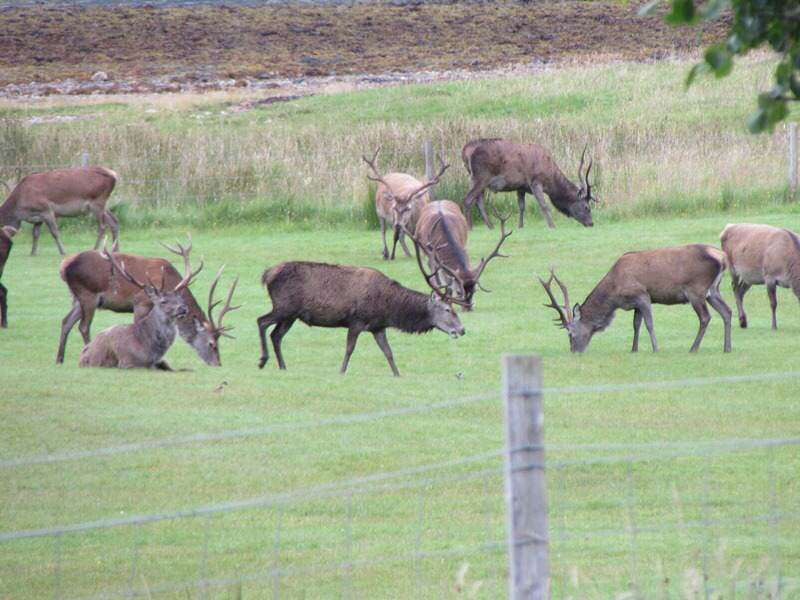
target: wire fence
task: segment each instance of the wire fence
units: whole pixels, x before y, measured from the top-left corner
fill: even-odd
[[[413,416],[433,422],[466,410],[484,410],[499,401],[499,394],[483,394],[435,403],[254,428],[171,437],[109,447],[5,458],[0,463],[5,496],[0,543],[0,598],[203,598],[207,597],[306,598],[383,598],[504,597],[508,589],[508,544],[504,457],[533,449],[529,446],[477,448],[475,453],[343,476],[252,495],[237,493],[236,477],[249,477],[244,455],[295,440],[306,448],[308,437],[347,440],[345,455],[371,457],[359,441],[362,428],[396,427]],[[797,502],[799,437],[568,443],[545,443],[546,462],[525,461],[514,470],[546,469],[552,598],[716,598],[720,597],[783,598],[800,597],[800,513]],[[800,382],[800,371],[642,383],[542,389],[546,402],[604,401],[674,390],[702,401],[704,387],[723,386],[737,394],[765,381],[793,388]],[[121,514],[120,507],[146,506],[166,483],[158,474],[190,459],[199,465],[198,479],[182,497],[169,498],[161,509]],[[219,476],[206,457],[219,456],[229,467],[232,490],[225,499],[205,501],[203,474]],[[263,473],[267,479],[274,468],[301,468],[305,461],[289,448],[287,461],[267,460]],[[142,490],[132,489],[129,475],[153,474]],[[44,484],[48,477],[58,480],[55,489]],[[249,482],[250,489],[272,489]]]

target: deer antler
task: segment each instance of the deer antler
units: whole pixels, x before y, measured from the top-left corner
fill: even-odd
[[[107,248],[107,238],[104,239],[103,248],[101,254],[106,260],[109,260],[112,266],[112,270],[115,269],[128,281],[141,289],[148,287],[148,285],[142,283],[135,278],[125,269],[124,260],[121,264],[117,262],[112,252],[109,252]],[[151,282],[150,287],[154,287]]]
[[[201,256],[200,266],[196,271],[192,272],[189,255],[192,249],[192,242],[191,235],[187,233],[188,245],[184,247],[180,242],[176,240],[176,248],[171,247],[164,243],[160,243],[162,246],[171,252],[183,257],[184,265],[184,278],[175,286],[174,291],[178,291],[189,286],[204,267],[204,262]]]
[[[418,188],[408,196],[409,201],[424,192],[431,187],[437,184],[444,173],[449,167],[450,165],[445,163],[441,155],[442,154],[436,154],[440,164],[440,170],[433,178]]]
[[[583,181],[583,173],[582,171],[586,152],[587,152],[588,147],[588,143],[587,141],[583,150],[578,170],[578,179],[579,181]]]
[[[232,338],[234,337],[226,333],[234,328],[232,327],[226,327],[222,325],[224,317],[227,313],[241,308],[241,305],[237,306],[231,306],[231,301],[239,279],[237,275],[229,291],[225,304],[219,314],[215,325],[212,315],[213,309],[220,304],[221,300],[215,301],[213,299],[217,285],[225,268],[224,264],[219,270],[211,286],[209,293],[207,317],[215,333],[227,337]]]
[[[421,243],[406,228],[406,232],[414,243],[417,263],[424,278],[433,291],[445,302],[458,304],[463,307],[468,307],[469,303],[457,299],[447,294],[446,287],[436,286],[433,282],[436,276],[436,272],[441,268],[441,263],[436,259],[437,269],[432,273],[427,273],[422,263],[420,252]],[[429,250],[435,254],[436,249],[430,246]]]
[[[561,322],[560,327],[565,328],[574,319],[570,307],[567,289],[565,285],[561,282],[555,274],[554,270],[551,266],[550,273],[550,277],[546,283],[542,278],[538,277],[539,282],[542,284],[552,303],[543,305],[557,310],[559,317],[554,321]],[[563,307],[557,303],[551,288],[553,280],[557,283],[564,297],[564,303]]]
[[[475,280],[480,289],[485,292],[489,292],[491,291],[482,287],[479,282],[480,277],[482,273],[489,261],[496,257],[507,258],[508,256],[500,253],[499,251],[502,245],[505,241],[514,231],[506,232],[505,226],[511,214],[504,215],[503,217],[495,207],[493,211],[496,217],[500,222],[500,226],[501,236],[495,248],[487,258],[482,258],[476,271]]]
[[[380,173],[376,164],[377,157],[382,147],[378,146],[373,155],[372,159],[368,159],[366,155],[362,155],[362,159],[370,168],[375,176],[367,175],[367,179],[381,183],[385,186],[387,192],[394,198],[394,195],[391,190],[391,186],[386,181]]]

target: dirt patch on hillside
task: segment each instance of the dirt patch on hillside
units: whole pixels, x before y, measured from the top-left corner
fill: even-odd
[[[723,37],[724,21],[702,30],[669,27],[658,18],[638,18],[636,6],[599,1],[571,1],[534,3],[501,2],[418,5],[358,4],[347,6],[203,6],[160,8],[149,6],[117,8],[90,7],[5,9],[0,12],[0,84],[8,95],[27,95],[17,84],[55,82],[70,79],[77,83],[65,92],[78,94],[165,91],[243,86],[259,80],[372,73],[467,70],[482,71],[512,64],[543,63],[601,55],[628,60],[655,60],[689,51]],[[39,93],[64,93],[64,89],[45,87]],[[91,76],[101,70],[108,76],[92,82]]]

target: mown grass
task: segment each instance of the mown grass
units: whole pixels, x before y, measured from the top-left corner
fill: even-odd
[[[779,291],[779,331],[771,332],[765,290],[756,287],[747,298],[751,328],[734,331],[733,354],[723,354],[721,321],[715,314],[699,354],[687,353],[698,324],[690,307],[655,307],[654,320],[662,352],[630,354],[630,313],[624,313],[579,356],[569,355],[566,335],[553,327],[535,276],[556,264],[575,301],[582,299],[619,254],[627,250],[690,242],[715,243],[726,222],[748,219],[799,229],[798,213],[772,210],[745,216],[741,213],[603,221],[590,231],[560,217],[552,232],[537,222],[514,233],[507,243],[509,259],[492,263],[474,312],[462,315],[468,335],[456,341],[436,332],[423,336],[388,334],[403,378],[393,379],[381,353],[367,335],[359,342],[347,376],[338,375],[345,332],[295,326],[283,342],[288,370],[280,373],[272,361],[260,372],[256,317],[270,306],[258,280],[263,267],[288,258],[374,266],[418,290],[421,282],[414,260],[381,261],[378,234],[347,226],[311,232],[256,226],[194,231],[195,254],[206,256],[206,270],[194,290],[203,297],[214,270],[225,261],[228,277],[242,276],[236,300],[245,306],[229,316],[237,340],[224,340],[222,369],[205,368],[182,341],[168,355],[178,374],[78,370],[79,335],[74,331],[63,367],[53,365],[61,318],[69,308],[68,292],[56,274],[60,260],[48,239],[40,257],[28,257],[28,234],[19,235],[3,280],[11,292],[10,329],[0,331],[0,455],[3,459],[96,448],[160,438],[304,422],[489,393],[490,399],[439,411],[35,466],[6,468],[0,481],[0,524],[7,531],[185,509],[274,494],[489,452],[503,446],[502,404],[499,398],[500,355],[505,352],[537,352],[543,356],[545,386],[553,387],[653,381],[795,370],[800,314],[791,293]],[[643,597],[716,597],[736,586],[740,593],[766,597],[780,571],[789,598],[800,564],[796,508],[798,456],[794,447],[694,457],[570,465],[568,461],[668,452],[659,443],[798,436],[797,380],[685,388],[546,396],[548,487],[554,594],[585,599],[636,593]],[[506,549],[482,545],[505,540],[503,489],[499,457],[355,488],[352,494],[302,493],[285,503],[224,514],[0,545],[0,597],[81,597],[129,588],[154,597],[271,597],[276,585],[281,597],[436,598],[456,596],[457,571],[468,562],[465,595],[480,582],[476,597],[499,597],[505,593]],[[145,254],[161,254],[157,241],[183,235],[183,228],[123,229],[123,250]],[[496,233],[477,229],[469,242],[474,258],[493,246]],[[571,448],[572,444],[655,443],[652,450]],[[68,250],[89,246],[93,237],[74,228],[64,235]],[[130,317],[100,312],[93,331]],[[221,581],[205,590],[183,585],[202,577]],[[788,516],[779,523],[752,519],[782,512]],[[223,381],[229,382],[222,395],[212,391]],[[482,469],[494,469],[477,479],[468,476]],[[723,294],[733,306],[726,277]],[[286,570],[276,582],[273,568]]]
[[[682,85],[688,63],[619,64],[546,70],[531,76],[407,86],[323,94],[239,111],[240,102],[251,95],[129,98],[103,104],[48,99],[36,107],[5,102],[0,108],[6,124],[0,128],[3,172],[6,178],[48,166],[78,164],[85,150],[93,163],[108,165],[120,173],[120,184],[112,199],[125,225],[186,225],[205,228],[248,223],[307,228],[344,224],[366,227],[375,226],[371,195],[360,155],[382,145],[381,168],[423,174],[422,143],[429,138],[452,166],[437,190],[438,197],[462,200],[470,185],[460,159],[460,149],[467,140],[480,136],[500,136],[522,141],[536,141],[548,147],[567,175],[574,178],[581,149],[587,142],[592,152],[597,193],[603,204],[597,211],[601,221],[637,216],[682,215],[763,209],[794,210],[787,202],[785,133],[780,127],[773,135],[751,136],[744,127],[755,93],[769,82],[771,62],[761,59],[739,64],[731,76],[721,81],[700,81],[687,92]],[[63,123],[24,125],[26,117],[49,110],[95,118]],[[503,194],[496,200],[510,207],[514,194]]]

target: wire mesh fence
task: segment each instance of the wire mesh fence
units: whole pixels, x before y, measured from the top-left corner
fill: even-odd
[[[269,480],[275,469],[292,465],[292,458],[263,465],[264,492],[247,494],[236,486],[242,454],[295,440],[308,449],[307,439],[338,427],[347,453],[371,460],[370,450],[359,446],[359,429],[405,421],[411,414],[437,421],[450,413],[499,404],[500,394],[484,394],[430,404],[265,427],[173,437],[116,446],[2,459],[3,527],[0,536],[0,598],[244,597],[269,598],[382,598],[505,597],[508,591],[505,468],[506,447],[477,448],[474,454],[406,464],[401,468],[382,470],[374,463],[355,475],[333,473],[325,480],[273,490]],[[551,589],[552,598],[788,598],[800,596],[800,513],[797,502],[799,437],[712,439],[699,440],[556,442],[545,444],[546,464],[522,464],[520,469],[545,467],[547,479]],[[623,393],[677,390],[701,401],[704,387],[724,385],[735,392],[765,380],[796,387],[800,373],[790,372],[605,386],[544,389],[545,402],[615,399]],[[148,501],[153,491],[169,484],[158,477],[165,463],[195,463],[194,483],[157,508]],[[230,494],[209,502],[204,492],[204,477],[226,477],[230,477]],[[140,489],[131,489],[131,472],[151,474]],[[47,488],[43,481],[56,478],[55,488]],[[299,463],[294,447],[286,451]]]

